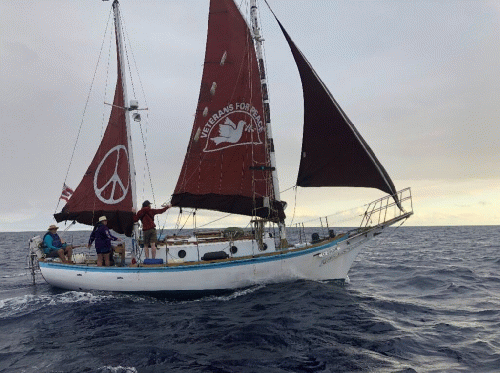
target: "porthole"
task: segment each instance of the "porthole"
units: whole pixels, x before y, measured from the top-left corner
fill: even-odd
[[[178,255],[179,258],[184,258],[186,255],[186,251],[184,250],[179,250]]]
[[[237,253],[238,250],[236,246],[231,246],[230,251],[233,255],[234,254]]]
[[[263,243],[262,250],[263,251],[267,250],[268,246],[266,243]]]

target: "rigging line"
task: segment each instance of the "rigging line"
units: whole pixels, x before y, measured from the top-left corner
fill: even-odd
[[[190,216],[194,211],[193,211],[189,213],[187,217],[185,222],[184,223],[181,228],[178,229],[177,233],[178,233],[184,229],[184,227],[188,221]]]
[[[293,224],[293,223],[295,216],[297,201],[297,187],[295,187],[295,193],[294,206],[293,215],[291,221],[289,225],[292,226]]]
[[[382,244],[396,232],[396,230],[400,228],[408,219],[409,218],[407,218],[403,220],[399,225],[395,227],[391,233],[385,236],[384,237],[379,243],[378,245],[380,245]]]
[[[128,46],[127,48],[127,43],[124,43],[125,52],[126,56],[129,75],[133,93],[133,96],[136,97],[135,87],[134,82],[132,78],[132,72],[130,66],[131,66],[129,56],[129,48],[132,58],[140,84],[141,89],[143,93],[145,102],[147,108],[147,105],[143,87],[138,70],[134,54],[130,44],[130,40],[124,21],[121,22],[124,32],[127,37]],[[147,153],[147,149],[146,142],[145,138],[147,138],[147,126],[143,132],[143,130],[141,122],[139,122],[139,126],[143,145],[144,152],[145,162],[150,184],[152,194],[153,204],[156,205],[156,199],[153,186]],[[159,217],[157,215],[156,220],[158,225],[160,225]],[[143,194],[145,188],[143,183]],[[146,132],[146,136],[144,136],[144,132]],[[147,114],[147,120],[149,117]]]
[[[147,166],[147,169],[150,183],[153,199],[154,204],[156,204],[155,200],[155,196],[152,181],[151,174],[150,170],[149,163],[146,150],[146,144],[143,130],[142,125],[139,125],[141,136],[143,144],[144,154],[145,158],[145,162]]]
[[[135,57],[135,55],[129,41],[130,51],[136,72],[137,77],[139,81],[139,85],[141,89],[142,94],[144,99],[145,106],[149,108],[146,96],[142,82],[139,72],[138,66]],[[125,28],[125,32],[127,36],[127,40],[130,40],[127,30]]]
[[[231,213],[229,214],[228,214],[220,218],[214,220],[203,225],[199,226],[199,228],[201,228],[211,224],[218,221],[226,218],[234,214]]]
[[[292,186],[282,191],[280,191],[280,194],[289,191],[289,190],[297,187],[296,183],[295,185]]]
[[[143,146],[146,168],[149,179],[153,202],[154,205],[156,205],[156,199],[153,186],[149,162],[147,155],[147,147],[146,143],[147,133],[147,125],[144,130],[141,122],[139,122],[139,127]],[[130,79],[134,97],[136,97],[135,88],[132,77],[131,66],[128,53],[129,49],[132,56],[132,59],[134,62],[136,70],[140,83],[141,89],[143,93],[146,106],[147,107],[146,99],[144,93],[142,82],[138,73],[138,70],[134,54],[131,47],[127,48],[125,43],[125,49]],[[122,24],[124,29],[127,36],[127,40],[130,47],[130,41],[129,37],[123,22]],[[160,217],[156,217],[157,223],[160,226],[159,218]],[[147,123],[150,115],[147,113],[146,118],[147,116]],[[145,189],[143,184],[143,194]],[[146,136],[143,134],[146,133]]]
[[[355,212],[355,210],[366,207],[367,206],[371,204],[369,203],[364,204],[364,205],[356,207],[349,209],[336,212],[332,214],[326,215],[326,217],[330,217],[348,212]],[[301,222],[300,224],[308,223],[317,220],[317,218],[315,218],[310,220]],[[345,220],[344,221],[352,220],[354,218],[350,218]],[[363,216],[364,214],[363,212],[362,214],[358,214],[358,216]]]
[[[110,31],[109,36],[109,41],[108,56],[106,70],[106,77],[104,91],[104,98],[106,98],[108,89],[107,91],[109,80],[109,70],[111,59],[111,53],[113,42],[113,33],[114,32]],[[105,131],[105,116],[106,110],[103,110],[102,114],[101,131],[101,142],[104,137]],[[95,222],[95,207],[97,202],[96,198],[93,199],[92,218],[91,222]],[[99,157],[103,156],[102,155],[102,150],[100,145],[98,149]],[[91,225],[90,229],[92,232],[95,227],[95,225]],[[118,58],[118,49],[116,54]],[[112,99],[114,102],[114,97]],[[105,108],[105,103],[103,105]],[[111,107],[111,112],[113,109]]]
[[[174,230],[178,230],[180,225],[180,221],[182,214],[182,208],[180,208],[179,214],[177,216],[177,220],[175,225],[173,226],[175,227]]]
[[[136,97],[135,86],[132,77],[131,65],[129,57],[129,49],[133,61],[137,77],[139,81],[139,85],[144,99],[145,106],[148,107],[146,96],[135,57],[133,50],[130,43],[130,38],[126,27],[124,22],[122,22],[122,27],[127,37],[128,47],[125,43],[125,48],[127,63],[129,70],[129,74],[134,97]],[[148,126],[145,126],[144,132],[141,121],[139,125],[143,145],[145,161],[145,168],[147,172],[149,179],[150,186],[152,194],[153,203],[156,205],[155,195],[152,181],[151,172],[147,155],[147,142]],[[146,114],[146,123],[149,124],[149,111]],[[158,225],[160,225],[159,217],[156,218]],[[145,194],[145,187],[143,183],[143,194]]]
[[[139,81],[140,90],[141,90],[144,101],[145,107],[149,107],[144,88],[141,77],[139,71],[134,52],[131,46],[130,47],[130,51],[134,65],[136,74]],[[144,132],[145,132],[145,141],[143,137],[144,150],[146,154],[146,146],[148,135],[149,113],[147,110],[146,115],[146,124]],[[146,164],[144,168],[144,175],[147,171],[149,174],[149,166]],[[125,32],[127,36],[127,40],[131,39],[130,38],[127,30],[125,27]],[[145,183],[143,183],[143,198],[145,194]],[[150,184],[152,191],[153,189],[152,182],[150,176]],[[141,122],[139,122],[139,126],[142,128]],[[129,40],[129,45],[131,44]],[[130,70],[130,63],[129,68]],[[131,71],[130,74],[131,77]]]
[[[109,25],[109,21],[111,16],[112,11],[110,10],[102,43],[101,48],[96,66],[89,91],[82,116],[82,118],[77,135],[74,147],[71,155],[70,160],[66,174],[63,184],[66,182],[72,162],[83,124],[86,112],[90,98],[90,96],[97,72],[103,49],[104,43]],[[54,212],[55,214],[60,202],[59,198]]]
[[[125,54],[127,62],[128,72],[129,74],[130,84],[132,88],[133,95],[134,99],[136,97],[135,88],[134,83],[133,85],[132,73],[130,68],[130,64],[128,52],[127,43],[128,43],[130,47],[130,43],[128,37],[128,36],[121,12],[120,13],[120,22],[122,29],[124,32],[124,36],[126,36],[126,42],[124,39],[123,45],[124,51],[125,49]],[[126,106],[129,103],[125,103]]]
[[[161,228],[160,233],[160,237],[163,232],[163,230],[164,230],[167,223],[167,219],[169,214],[171,210],[171,208],[169,208],[166,212],[168,213],[165,215],[165,219],[162,227]],[[158,225],[160,225],[159,221],[159,217],[158,220]]]
[[[108,97],[107,96],[107,91],[109,80],[109,70],[111,57],[112,37],[113,36],[111,32],[110,33],[110,39],[108,51],[108,57],[106,71],[106,78],[104,90],[104,98]],[[105,116],[106,110],[103,110],[102,120],[101,125],[101,141],[104,135],[104,128]],[[111,110],[113,110],[112,107]]]

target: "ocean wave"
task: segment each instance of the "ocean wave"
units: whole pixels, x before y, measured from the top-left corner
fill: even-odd
[[[237,298],[245,296],[260,290],[266,287],[266,285],[264,284],[258,284],[260,285],[255,285],[248,288],[243,289],[239,290],[236,290],[232,293],[228,295],[219,295],[207,296],[209,297],[199,299],[193,301],[220,301],[225,302],[233,300]]]
[[[0,273],[0,328],[1,371],[44,371],[85,372],[117,373],[203,371],[232,372],[366,372],[379,373],[470,372],[497,373],[500,365],[500,260],[497,253],[500,231],[499,227],[403,228],[380,246],[374,244],[361,253],[350,272],[351,284],[342,287],[331,281],[297,281],[278,284],[256,285],[243,289],[177,299],[171,295],[127,294],[104,292],[76,292],[57,290],[46,284],[31,286],[31,278],[20,273],[25,266],[22,257],[11,257]],[[5,247],[6,259],[12,254],[10,247]],[[88,232],[83,232],[81,240],[88,239]]]
[[[73,291],[70,291],[59,294],[51,295],[34,295],[28,294],[23,296],[4,299],[0,300],[0,318],[11,317],[21,313],[34,313],[47,306],[57,306],[62,304],[83,303],[96,303],[115,297],[112,295],[103,295]]]
[[[14,273],[16,274],[12,274],[2,275],[0,278],[5,278],[3,279],[11,278],[24,277],[28,275],[28,273]]]
[[[136,368],[134,367],[128,367],[118,366],[116,367],[110,366],[99,367],[98,370],[99,372],[110,373],[136,373],[138,372]]]

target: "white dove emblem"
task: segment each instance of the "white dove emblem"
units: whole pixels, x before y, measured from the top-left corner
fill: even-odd
[[[239,121],[237,125],[228,118],[227,117],[223,125],[221,122],[219,125],[219,136],[211,139],[217,145],[223,142],[233,143],[237,143],[240,139],[246,122],[242,120]]]

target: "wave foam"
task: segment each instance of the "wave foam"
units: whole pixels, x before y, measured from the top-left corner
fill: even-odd
[[[115,367],[109,366],[103,366],[105,367],[100,367],[99,370],[101,372],[120,373],[136,373],[138,372],[136,368],[134,367],[125,367],[119,366]]]
[[[80,303],[95,303],[115,297],[112,295],[103,295],[73,291],[63,293],[54,295],[32,295],[30,294],[19,297],[9,298],[0,300],[0,318],[8,317],[27,311],[30,313],[35,312],[46,306],[55,306],[63,304]]]

